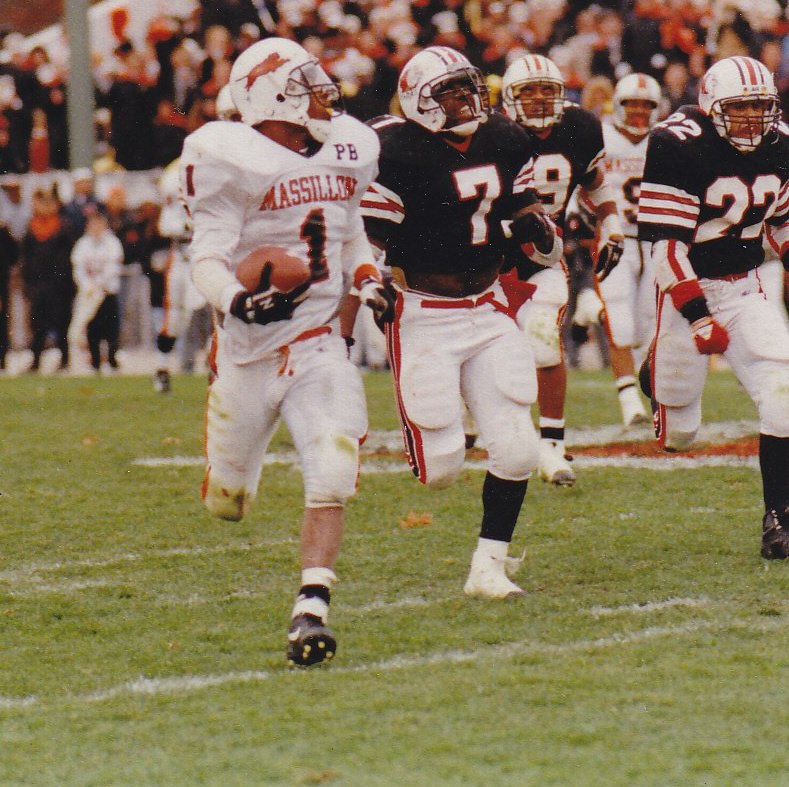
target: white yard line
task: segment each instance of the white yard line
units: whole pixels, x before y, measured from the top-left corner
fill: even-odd
[[[54,583],[42,583],[38,577],[31,578],[32,586],[26,589],[5,590],[5,595],[15,598],[26,598],[34,595],[47,594],[69,594],[87,589],[110,587],[116,586],[121,583],[103,579],[89,580],[66,581]]]
[[[254,543],[239,542],[206,547],[202,546],[147,550],[140,553],[127,553],[101,558],[33,564],[0,571],[0,582],[16,583],[20,581],[31,582],[40,582],[36,575],[43,573],[82,568],[101,568],[153,558],[186,557],[221,554],[231,552],[244,552],[271,548],[284,545],[295,545],[299,543],[298,539],[290,538],[273,541]],[[351,535],[346,538],[355,538]]]
[[[669,471],[710,467],[744,467],[752,469],[759,469],[758,458],[753,456],[718,455],[693,457],[670,455],[655,457],[637,457],[618,455],[604,456],[590,456],[576,455],[573,460],[575,468],[594,469],[604,467],[612,467]],[[411,473],[410,469],[404,459],[400,461],[385,460],[362,457],[361,474],[384,474]],[[196,457],[172,457],[166,458],[141,458],[133,461],[133,465],[149,467],[186,467],[204,463],[204,459]],[[265,464],[284,464],[294,466],[298,465],[296,454],[280,453],[268,456]],[[486,470],[489,464],[483,459],[467,459],[464,464],[464,468]]]
[[[656,457],[637,457],[617,456],[597,457],[577,455],[574,464],[579,468],[616,467],[661,470],[676,470],[703,467],[740,466],[758,468],[757,457],[719,456],[690,457],[671,455]],[[362,463],[361,472],[365,474],[410,473],[405,459],[384,458],[373,455],[382,452],[402,454],[403,448],[401,433],[395,430],[371,431],[361,450]],[[573,446],[600,446],[618,442],[642,442],[654,439],[651,427],[646,426],[628,430],[618,424],[580,429],[567,428],[567,444],[571,453]],[[758,435],[759,425],[754,421],[732,421],[703,424],[699,431],[698,443],[713,443]],[[131,465],[143,467],[188,467],[205,465],[205,458],[201,456],[179,456],[168,457],[141,457],[133,460]],[[265,465],[284,464],[298,467],[298,457],[294,449],[267,454],[264,460]],[[464,465],[470,469],[487,469],[487,461],[468,459]]]
[[[614,615],[622,613],[647,613],[680,606],[693,608],[705,606],[709,604],[709,599],[703,597],[699,598],[669,598],[662,601],[635,603],[614,607],[595,606],[589,609],[590,614],[596,617],[601,617]]]
[[[754,623],[695,621],[676,626],[650,627],[627,633],[592,639],[586,639],[557,644],[528,640],[475,649],[440,651],[425,655],[403,655],[376,662],[354,665],[329,667],[330,675],[379,673],[394,670],[427,667],[439,664],[456,663],[469,663],[484,659],[510,658],[524,655],[559,656],[637,644],[659,638],[680,636],[705,631],[744,630],[755,633],[768,633],[785,625],[782,620]],[[235,683],[262,682],[282,677],[299,679],[310,674],[309,670],[284,670],[278,671],[239,671],[210,675],[193,675],[159,678],[142,677],[89,693],[48,697],[32,695],[24,697],[0,697],[0,709],[20,710],[55,701],[83,704],[107,701],[118,697],[139,696],[174,696]]]

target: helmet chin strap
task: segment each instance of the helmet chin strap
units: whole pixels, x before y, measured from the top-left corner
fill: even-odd
[[[746,153],[751,152],[760,146],[765,136],[761,134],[756,136],[747,138],[730,136],[729,139],[730,143],[738,150]]]
[[[451,133],[460,136],[469,136],[476,132],[481,122],[479,118],[456,126],[449,129],[444,129],[447,133]]]
[[[643,137],[648,134],[650,129],[647,127],[643,127],[635,126],[630,124],[624,123],[614,124],[617,128],[625,131],[635,136]]]

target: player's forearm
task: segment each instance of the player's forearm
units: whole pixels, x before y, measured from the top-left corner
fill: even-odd
[[[366,275],[377,275],[380,280],[380,273],[376,261],[381,255],[381,251],[371,245],[365,233],[361,232],[349,240],[344,242],[342,246],[342,265],[344,274],[352,281],[354,286],[358,287],[360,277]]]
[[[232,273],[228,269],[223,261],[209,257],[195,259],[192,263],[191,270],[192,278],[197,288],[209,304],[224,313],[228,312],[234,297],[239,293],[244,291],[243,287]]]
[[[349,293],[345,297],[340,307],[339,315],[341,336],[346,337],[352,337],[357,314],[361,304],[358,296]]]
[[[768,225],[768,231],[767,236],[770,243],[775,252],[782,262],[785,269],[789,271],[789,221],[779,226],[772,226]]]
[[[688,255],[688,245],[675,240],[665,240],[654,243],[652,251],[652,256],[655,267],[657,283],[661,291],[669,295],[675,307],[691,322],[709,314],[706,300],[697,277],[691,265]]]

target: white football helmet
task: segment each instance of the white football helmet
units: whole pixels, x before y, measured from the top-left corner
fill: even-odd
[[[234,120],[239,118],[240,114],[233,101],[231,93],[230,85],[226,83],[220,90],[216,97],[215,106],[217,118],[221,120]]]
[[[619,80],[616,85],[613,97],[613,116],[615,126],[626,131],[638,136],[644,136],[649,130],[657,122],[662,95],[659,83],[651,76],[641,73],[631,73]],[[644,125],[634,124],[628,116],[628,112],[623,102],[629,100],[640,100],[649,102],[653,108],[649,114]]]
[[[482,74],[466,57],[453,49],[443,46],[431,46],[413,56],[402,69],[398,82],[398,96],[405,117],[432,132],[449,132],[462,136],[470,136],[487,120],[489,109],[488,89]]]
[[[733,56],[722,59],[709,68],[702,79],[699,97],[699,105],[703,112],[710,117],[719,135],[728,141],[740,152],[754,151],[765,139],[776,131],[781,115],[779,100],[773,76],[762,63],[750,57]],[[752,110],[742,111],[742,101],[754,105]],[[732,104],[740,104],[736,112],[732,111]]]
[[[542,55],[528,54],[514,60],[505,71],[502,84],[502,104],[508,116],[523,126],[537,130],[543,130],[559,123],[563,117],[566,97],[565,83],[558,66],[550,59]],[[545,83],[553,88],[554,94],[551,99],[539,98],[521,100],[520,93],[525,86]]]
[[[311,95],[322,105],[333,110],[340,97],[339,90],[313,56],[297,43],[283,38],[271,37],[251,45],[234,61],[229,80],[232,99],[244,123],[253,126],[267,120],[278,120],[304,127],[317,142],[322,143],[329,137],[331,119],[312,119],[308,113]]]

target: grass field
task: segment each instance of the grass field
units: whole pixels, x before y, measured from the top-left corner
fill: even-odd
[[[176,377],[172,396],[154,395],[146,378],[22,378],[0,379],[0,785],[789,785],[787,681],[789,674],[789,566],[760,560],[761,485],[753,465],[654,471],[621,467],[582,467],[572,490],[531,482],[512,552],[528,552],[517,579],[529,595],[501,603],[466,599],[461,590],[479,526],[482,471],[469,469],[449,491],[426,491],[407,473],[363,472],[359,495],[350,503],[331,620],[340,644],[333,664],[306,672],[285,667],[284,634],[298,579],[298,533],[301,510],[300,475],[287,463],[266,467],[259,497],[244,523],[213,520],[200,505],[202,430],[205,381]],[[567,423],[591,428],[618,422],[618,410],[607,372],[573,372]],[[754,409],[728,372],[711,375],[705,401],[705,420],[755,419]],[[388,375],[366,376],[373,430],[396,429]],[[281,434],[272,450],[287,456],[288,435]]]

